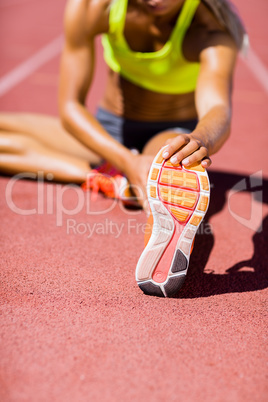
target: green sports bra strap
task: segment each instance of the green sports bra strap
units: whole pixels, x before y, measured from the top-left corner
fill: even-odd
[[[127,9],[128,0],[112,0],[111,3],[110,7],[109,22],[109,33],[117,36],[123,33],[124,29],[126,13]]]
[[[171,35],[171,39],[175,48],[180,48],[183,39],[187,30],[191,23],[196,10],[201,0],[185,0],[183,5],[175,27]],[[112,0],[110,5],[109,24],[109,34],[114,36],[121,40],[124,35],[124,29],[127,10],[128,0]]]
[[[182,38],[183,38],[186,32],[190,25],[195,14],[196,10],[200,3],[200,0],[186,0],[183,6],[176,25],[173,32],[173,36],[177,38],[177,39]]]

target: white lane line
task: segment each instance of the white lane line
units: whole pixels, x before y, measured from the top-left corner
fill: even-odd
[[[14,87],[28,77],[37,70],[43,65],[58,55],[61,51],[63,44],[63,35],[61,35],[55,39],[45,46],[32,56],[25,61],[20,64],[8,73],[0,78],[0,96],[4,95],[8,92]]]
[[[248,53],[245,57],[242,56],[241,58],[250,70],[251,72],[260,84],[267,94],[268,94],[268,70],[260,58],[254,51],[252,48],[249,48]]]

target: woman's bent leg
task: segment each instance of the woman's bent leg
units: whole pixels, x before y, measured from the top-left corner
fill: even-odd
[[[1,131],[0,134],[0,172],[11,175],[24,172],[37,173],[42,171],[45,176],[48,174],[52,174],[53,179],[57,181],[82,183],[86,178],[87,174],[90,170],[89,163],[85,160],[53,150],[39,142],[35,139],[20,133],[5,132]]]
[[[54,151],[74,157],[88,162],[93,164],[97,164],[101,161],[98,156],[88,149],[63,128],[59,119],[55,117],[40,114],[22,113],[0,113],[0,133],[7,135],[11,133],[21,134],[27,137],[34,139],[36,142]]]

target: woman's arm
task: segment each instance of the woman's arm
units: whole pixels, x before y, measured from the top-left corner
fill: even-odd
[[[182,162],[186,166],[202,161],[202,165],[207,168],[211,163],[209,156],[213,154],[219,150],[229,136],[231,120],[231,100],[232,82],[237,53],[236,47],[229,35],[222,32],[210,35],[209,40],[213,45],[211,46],[207,45],[200,53],[200,71],[195,96],[196,107],[199,120],[195,130],[190,134],[180,135],[171,141],[162,157],[167,158],[172,155],[171,162],[175,164]],[[219,37],[217,41],[216,35]],[[218,41],[219,45],[215,45]]]
[[[124,172],[130,152],[130,151],[112,138],[98,122],[88,111],[85,106],[86,96],[91,85],[94,69],[95,60],[94,47],[94,40],[97,35],[108,30],[108,10],[109,1],[103,1],[69,0],[65,14],[65,35],[66,39],[61,61],[60,78],[59,103],[60,115],[63,126],[83,144],[102,158],[107,160]]]

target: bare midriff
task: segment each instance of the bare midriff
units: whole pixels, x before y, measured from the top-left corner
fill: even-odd
[[[119,76],[119,74],[109,70],[108,73],[106,89],[102,99],[100,102],[100,106],[109,111],[117,115],[131,120],[148,121],[182,121],[194,119],[196,118],[196,112],[193,92],[189,93],[176,95],[172,94],[164,94],[150,91],[134,84]]]

